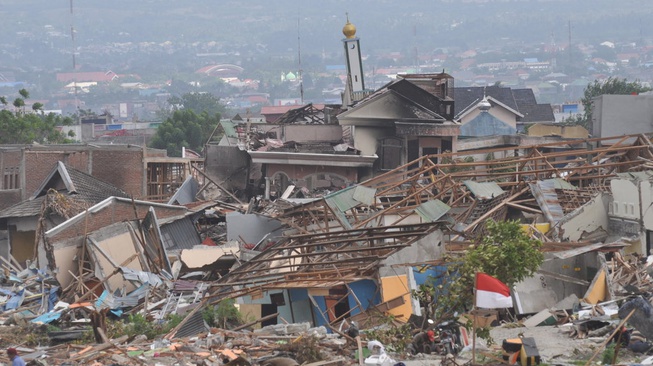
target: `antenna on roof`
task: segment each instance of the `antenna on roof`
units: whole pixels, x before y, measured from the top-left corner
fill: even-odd
[[[488,100],[486,94],[486,88],[484,85],[483,90],[483,98],[477,105],[480,111],[483,112],[488,112],[488,111],[492,106],[490,102]]]

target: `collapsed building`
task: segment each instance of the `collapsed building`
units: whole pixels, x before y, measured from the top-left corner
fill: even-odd
[[[274,200],[261,197],[246,204],[199,199],[208,182],[200,186],[191,176],[166,203],[148,202],[117,195],[89,200],[72,215],[60,210],[39,211],[40,221],[50,223],[34,232],[34,262],[17,261],[10,252],[3,262],[11,274],[3,280],[6,292],[2,300],[5,312],[19,311],[36,322],[50,322],[80,311],[77,304],[88,303],[99,309],[125,310],[139,308],[159,320],[172,313],[196,315],[192,310],[230,298],[237,299],[241,310],[268,325],[283,321],[323,325],[334,330],[344,318],[372,326],[376,315],[390,313],[401,322],[422,311],[411,293],[429,275],[447,265],[443,258],[463,252],[483,234],[486,220],[519,219],[527,232],[542,241],[547,258],[536,276],[517,285],[514,292],[515,310],[521,314],[537,313],[560,302],[576,299],[595,304],[634,290],[630,279],[607,265],[605,253],[648,255],[650,248],[650,215],[653,150],[647,135],[622,136],[612,145],[604,146],[601,139],[571,140],[547,144],[427,155],[368,180],[318,197],[292,198],[292,186],[284,197]],[[90,178],[60,162],[43,184],[37,198],[58,192],[58,208],[74,193],[83,196],[85,186],[80,180]],[[206,329],[200,321],[187,321],[175,334],[197,333]],[[66,300],[67,307],[45,306],[42,299],[47,298]],[[44,282],[31,282],[35,273],[48,279]]]

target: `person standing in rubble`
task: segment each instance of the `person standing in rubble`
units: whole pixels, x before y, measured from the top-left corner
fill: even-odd
[[[16,348],[8,348],[6,352],[8,357],[12,361],[11,366],[26,366],[26,364],[24,360],[19,356],[17,351]]]

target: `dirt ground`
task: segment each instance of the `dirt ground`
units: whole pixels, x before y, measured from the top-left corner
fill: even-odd
[[[517,338],[521,336],[534,338],[541,357],[542,364],[551,365],[576,365],[581,361],[586,362],[601,346],[606,338],[602,337],[581,339],[572,338],[567,334],[563,333],[561,328],[555,326],[527,327],[495,327],[490,331],[496,345],[489,347],[485,346],[485,341],[477,339],[477,349],[476,364],[501,364],[495,359],[483,355],[489,354],[500,358],[500,345],[504,339]],[[407,360],[400,360],[407,366],[441,365],[442,356],[430,356],[421,355]],[[632,364],[639,363],[650,356],[639,354],[635,354],[627,350],[621,349],[618,355],[618,364]],[[455,358],[456,365],[463,365],[472,360],[471,352],[463,352]],[[601,349],[593,360],[593,365],[602,362],[603,349]]]

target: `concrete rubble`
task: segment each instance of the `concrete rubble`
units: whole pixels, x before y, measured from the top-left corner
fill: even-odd
[[[519,219],[527,233],[542,242],[546,260],[536,275],[513,288],[514,314],[491,314],[517,329],[522,328],[537,342],[537,326],[557,326],[570,340],[596,339],[596,350],[625,326],[653,339],[650,298],[653,287],[652,271],[646,256],[653,221],[645,210],[651,203],[651,141],[638,135],[609,147],[587,148],[588,142],[566,142],[560,145],[491,151],[502,159],[465,162],[463,153],[425,157],[363,182],[318,197],[294,198],[292,184],[277,201],[255,196],[248,203],[202,200],[198,184],[184,183],[169,204],[111,196],[82,204],[73,196],[57,196],[56,208],[46,200],[39,215],[32,261],[19,261],[11,255],[0,257],[0,345],[17,347],[23,358],[39,365],[334,365],[370,362],[372,356],[381,364],[443,358],[435,355],[412,355],[388,343],[379,354],[366,348],[382,329],[414,325],[424,309],[410,294],[428,276],[447,267],[442,258],[459,256],[483,234],[485,220]],[[118,334],[111,328],[115,321],[163,325],[175,319],[177,323],[156,336]],[[233,300],[247,320],[209,325],[205,310]],[[464,352],[442,361],[456,366],[469,361],[469,354]],[[490,359],[501,358],[501,346],[478,351]],[[355,322],[360,328],[360,337],[347,332],[343,322]],[[470,349],[468,333],[460,348]],[[209,178],[205,185],[219,184]],[[44,190],[45,198],[54,193]]]

